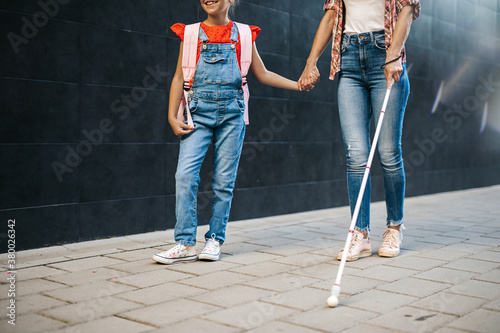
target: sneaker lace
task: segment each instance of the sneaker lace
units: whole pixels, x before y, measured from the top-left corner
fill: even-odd
[[[218,251],[219,243],[215,238],[215,234],[212,234],[212,238],[208,239],[205,246],[204,250],[208,252],[215,253]]]
[[[400,245],[399,236],[398,238],[399,231],[395,232],[390,229],[387,229],[382,236],[384,239],[382,247],[396,248]]]

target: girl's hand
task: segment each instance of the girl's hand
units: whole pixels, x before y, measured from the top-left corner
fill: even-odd
[[[299,82],[299,89],[308,91],[315,87],[313,86],[318,83],[320,79],[320,74],[318,69],[316,65],[314,63],[314,65],[307,63],[301,76],[298,82]]]
[[[169,123],[175,135],[181,138],[185,135],[190,133],[194,131],[194,127],[190,126],[175,118],[171,119],[169,119]]]
[[[387,83],[387,88],[391,88],[392,84],[396,82],[399,82],[401,76],[403,72],[403,68],[401,59],[398,60],[387,65],[386,66],[384,70],[384,71]],[[394,59],[394,58],[390,59],[388,58],[387,57],[386,62],[388,62]]]

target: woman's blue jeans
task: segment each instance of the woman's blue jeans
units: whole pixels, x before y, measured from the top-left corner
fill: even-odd
[[[384,31],[354,35],[345,35],[343,39],[338,92],[339,113],[344,144],[347,157],[347,179],[351,213],[353,213],[360,189],[370,150],[370,129],[372,118],[377,124],[387,88],[384,70],[380,68],[386,62],[385,39]],[[395,83],[392,88],[378,143],[377,149],[383,171],[383,175],[387,214],[387,226],[397,226],[402,224],[405,189],[405,176],[402,155],[401,140],[404,114],[409,94],[409,83],[405,65],[399,82]],[[365,191],[358,218],[356,228],[362,231],[370,231],[370,205],[371,187],[369,178]]]

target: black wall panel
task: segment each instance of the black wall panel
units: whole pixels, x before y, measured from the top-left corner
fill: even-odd
[[[188,24],[203,20],[205,16],[197,1],[47,0],[9,1],[0,2],[0,189],[0,252],[5,252],[7,220],[16,219],[16,245],[19,250],[59,244],[173,228],[175,224],[175,177],[179,145],[168,124],[167,117],[170,84],[176,68],[180,42],[168,27],[177,22]],[[422,0],[422,15],[413,25],[407,45],[407,54],[411,93],[404,123],[403,146],[409,196],[500,184],[500,37],[500,1],[460,0]],[[329,44],[318,63],[321,74],[321,82],[310,92],[290,92],[262,85],[249,73],[251,123],[247,130],[231,214],[231,221],[347,205],[346,161],[337,111],[336,82],[328,80],[331,48]],[[301,74],[323,11],[322,1],[242,0],[232,16],[235,20],[262,27],[257,46],[268,69],[296,80]],[[199,198],[199,224],[207,224],[211,214],[211,174],[214,152],[210,147],[202,171]],[[372,178],[372,201],[384,200],[381,170],[376,157]]]

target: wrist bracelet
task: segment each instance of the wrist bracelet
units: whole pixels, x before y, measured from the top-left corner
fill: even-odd
[[[381,69],[385,69],[385,68],[387,65],[397,61],[402,57],[400,56],[392,60],[387,62],[383,65],[382,64]]]

